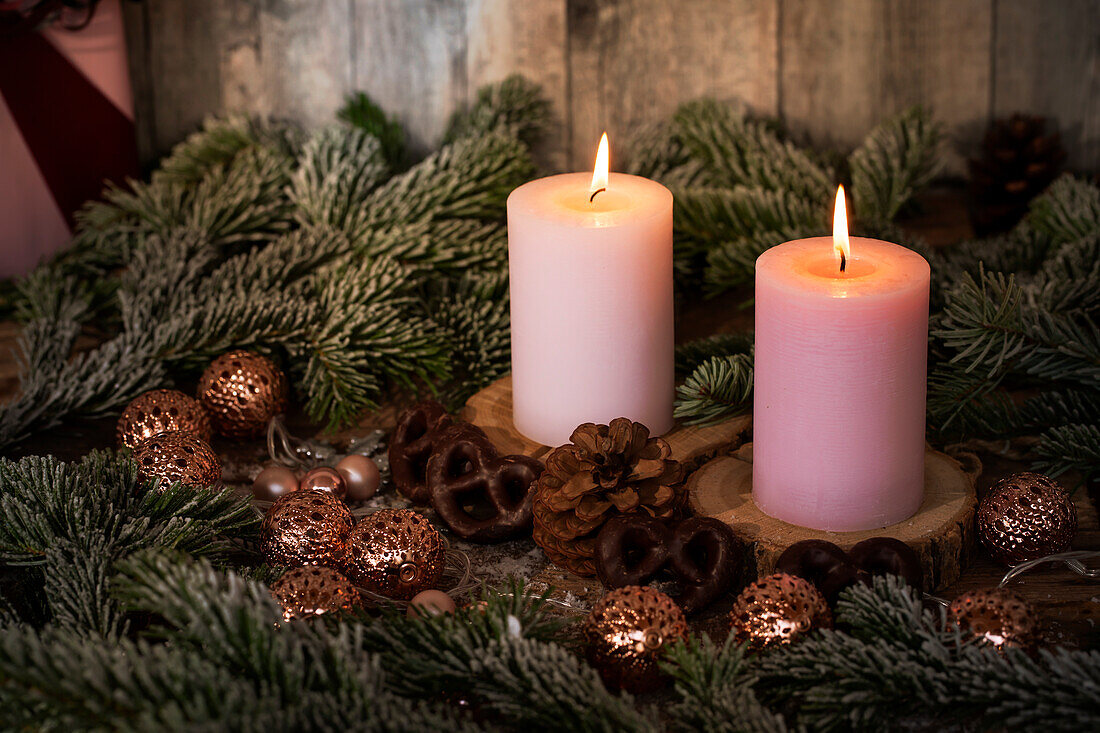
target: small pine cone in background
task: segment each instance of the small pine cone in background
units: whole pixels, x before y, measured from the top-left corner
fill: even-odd
[[[660,518],[670,518],[682,508],[686,495],[681,484],[683,477],[683,467],[672,458],[670,445],[661,438],[651,438],[645,425],[618,417],[608,425],[583,424],[572,433],[569,443],[553,450],[547,457],[545,470],[538,481],[534,509],[534,539],[556,565],[582,576],[595,575],[595,539],[605,523],[615,515],[641,513]]]
[[[1048,187],[1061,171],[1066,155],[1058,133],[1046,134],[1046,118],[1014,113],[1010,118],[993,120],[984,136],[982,158],[969,160],[972,223],[976,233],[980,236],[1006,231],[1012,228],[1027,212],[1030,201]]]

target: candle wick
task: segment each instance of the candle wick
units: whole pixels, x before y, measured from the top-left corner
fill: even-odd
[[[840,271],[845,273],[846,267],[846,256],[842,251],[840,254]]]
[[[603,187],[598,189],[591,194],[590,199],[590,203],[594,201],[595,196],[601,192],[606,191],[606,187]]]

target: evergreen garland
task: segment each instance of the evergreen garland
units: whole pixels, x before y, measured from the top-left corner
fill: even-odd
[[[816,235],[827,230],[838,175],[823,155],[793,146],[775,121],[754,118],[737,106],[706,100],[683,104],[669,121],[644,129],[632,143],[627,171],[665,182],[674,192],[674,222],[677,271],[685,288],[700,282],[713,294],[751,282],[756,258],[766,249],[787,240]],[[888,225],[934,175],[941,131],[924,109],[914,108],[876,128],[846,162],[851,175],[857,222],[875,232]]]
[[[660,710],[606,690],[595,671],[561,644],[561,622],[545,616],[544,597],[531,597],[519,582],[480,594],[486,603],[446,616],[411,619],[391,612],[287,622],[265,583],[278,575],[264,566],[240,572],[217,567],[213,562],[249,563],[257,520],[248,505],[223,492],[138,481],[127,456],[95,453],[77,465],[40,458],[0,461],[0,556],[6,564],[28,564],[41,569],[41,581],[26,592],[43,597],[44,619],[5,613],[0,629],[0,703],[6,727],[44,729],[197,730],[420,730],[427,726],[473,730],[502,728],[657,731],[661,729],[781,732],[794,725],[826,729],[881,729],[913,717],[933,723],[960,722],[986,729],[1041,725],[1050,730],[1081,730],[1100,724],[1100,653],[1058,650],[1034,658],[1015,650],[998,651],[966,639],[899,579],[878,578],[872,587],[858,585],[842,593],[837,609],[838,631],[817,631],[798,643],[749,658],[743,648],[697,636],[669,649],[664,663],[673,683],[673,700]]]
[[[267,352],[286,366],[311,418],[331,426],[344,425],[394,387],[436,386],[458,400],[504,372],[509,359],[504,202],[509,192],[535,173],[525,140],[533,140],[548,114],[537,88],[517,77],[482,91],[477,104],[455,117],[445,147],[403,172],[392,121],[360,95],[351,99],[341,116],[351,124],[322,129],[308,136],[295,128],[234,118],[214,120],[175,148],[149,180],[107,189],[103,201],[89,203],[79,214],[73,247],[17,284],[11,306],[23,322],[21,395],[0,409],[0,448],[73,417],[109,414],[143,391],[195,373],[212,357],[234,347]],[[79,334],[92,332],[102,344],[72,356]]]

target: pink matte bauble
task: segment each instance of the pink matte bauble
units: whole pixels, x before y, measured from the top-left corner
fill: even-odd
[[[442,614],[452,614],[457,609],[454,600],[447,594],[438,590],[430,589],[421,592],[412,598],[407,609],[407,617],[416,618],[424,614],[431,616],[436,616]]]
[[[375,461],[365,456],[354,454],[341,459],[336,465],[336,469],[342,477],[347,487],[347,498],[352,501],[364,501],[372,497],[377,491],[381,483],[381,476]]]
[[[342,500],[347,496],[347,486],[341,474],[331,467],[317,467],[306,473],[301,479],[300,486],[301,490],[319,490],[331,492],[338,498]]]
[[[252,485],[252,494],[255,499],[266,501],[274,501],[299,489],[299,482],[294,472],[284,466],[266,466],[255,478]]]

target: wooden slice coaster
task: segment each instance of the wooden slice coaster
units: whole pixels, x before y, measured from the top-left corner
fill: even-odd
[[[792,544],[807,539],[828,540],[847,550],[862,540],[873,537],[890,536],[905,542],[917,552],[922,561],[925,589],[937,590],[955,582],[969,561],[974,542],[975,482],[981,471],[980,461],[971,454],[961,454],[956,458],[928,449],[925,459],[925,487],[924,500],[918,512],[908,520],[879,529],[856,532],[830,532],[799,527],[768,516],[759,509],[752,498],[752,443],[746,443],[733,455],[717,457],[696,471],[688,480],[689,502],[698,515],[715,517],[731,525],[737,536],[752,548],[759,576],[772,572],[779,555]]]
[[[521,454],[543,459],[551,448],[527,439],[515,429],[512,418],[512,383],[510,375],[493,383],[470,398],[461,415],[462,419],[483,429],[501,454]],[[672,457],[684,464],[687,471],[692,471],[716,455],[738,448],[745,440],[751,427],[751,416],[742,416],[714,425],[701,427],[677,425],[663,437],[671,445]]]

